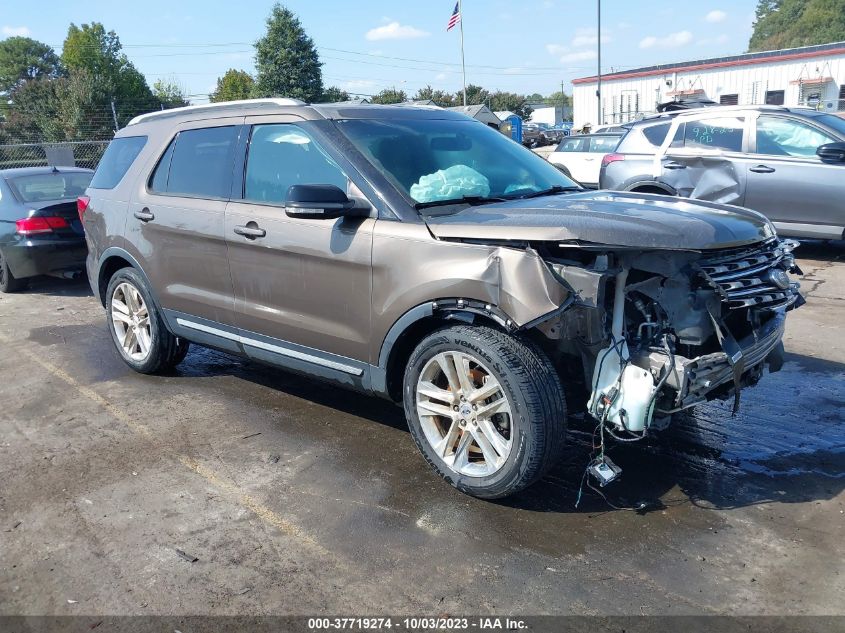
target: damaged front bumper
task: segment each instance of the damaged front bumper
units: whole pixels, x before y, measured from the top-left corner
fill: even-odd
[[[665,415],[685,409],[710,399],[729,396],[735,388],[755,384],[759,378],[765,365],[769,366],[770,371],[779,371],[783,361],[783,349],[782,340],[785,326],[786,310],[775,311],[773,316],[756,331],[736,343],[736,348],[730,353],[723,351],[704,355],[690,359],[677,354],[665,385],[676,393],[671,409],[658,409],[657,413]],[[652,353],[632,359],[633,363],[655,375],[663,371],[667,361],[666,354],[659,352]]]

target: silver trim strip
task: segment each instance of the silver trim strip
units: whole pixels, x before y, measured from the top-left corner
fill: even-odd
[[[267,343],[215,328],[181,318],[176,318],[177,323],[182,326],[230,340],[236,341],[246,345],[288,357],[333,369],[356,376],[360,376],[364,373],[362,368],[357,367],[326,359],[292,349]]]

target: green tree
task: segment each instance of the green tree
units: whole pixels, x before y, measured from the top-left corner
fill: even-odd
[[[523,120],[527,120],[530,116],[533,110],[528,104],[525,96],[509,92],[497,91],[489,95],[489,106],[491,110],[496,111],[508,110],[520,116]]]
[[[3,125],[8,137],[8,141],[21,143],[39,141],[53,141],[64,140],[64,134],[59,119],[59,100],[56,88],[60,80],[50,80],[43,77],[24,82],[17,87],[12,96],[12,101],[9,105],[7,121]]]
[[[155,98],[164,109],[167,109],[186,106],[190,104],[185,95],[185,91],[181,85],[176,80],[171,78],[166,80],[162,79],[157,80],[153,85],[152,91]]]
[[[332,86],[324,90],[319,100],[324,103],[335,103],[349,101],[350,97],[349,93],[335,86]]]
[[[251,75],[244,70],[229,69],[222,77],[218,78],[216,89],[210,96],[210,102],[230,101],[247,99],[252,95],[255,83]]]
[[[60,76],[61,70],[59,59],[53,49],[47,45],[30,38],[16,36],[0,41],[0,93],[9,93],[26,81],[42,78],[51,79]]]
[[[80,73],[87,73],[88,81],[96,85],[93,94],[104,102],[114,101],[119,123],[123,125],[131,117],[160,107],[143,76],[122,52],[122,46],[114,30],[106,32],[102,24],[96,23],[79,25],[71,24],[63,46],[61,59],[69,74]]]
[[[393,88],[383,90],[379,93],[371,98],[371,102],[377,104],[392,104],[404,102],[408,100],[407,95],[404,91]]]
[[[568,95],[560,91],[558,91],[551,94],[544,99],[543,102],[548,105],[553,106],[571,106],[571,97]]]
[[[477,85],[470,84],[466,86],[467,105],[476,105],[487,104],[490,97],[489,91]],[[455,93],[455,97],[456,105],[463,105],[463,92],[462,90]]]
[[[429,85],[424,88],[419,89],[415,95],[410,99],[414,101],[420,101],[431,100],[435,102],[435,104],[441,107],[452,107],[458,105],[453,94],[437,89],[431,88],[433,87]]]
[[[318,101],[323,91],[321,64],[317,51],[312,39],[306,34],[295,14],[279,4],[275,4],[266,22],[268,28],[265,35],[255,43],[256,54],[255,58],[257,73],[253,94],[257,97],[290,97],[312,102]]]
[[[83,70],[71,72],[68,77],[53,82],[55,88],[57,107],[56,120],[61,129],[61,136],[65,140],[111,139],[115,131],[114,119],[108,99],[107,85],[100,79]]]
[[[845,0],[759,0],[752,35],[749,42],[749,52],[754,52],[821,44],[845,40]]]

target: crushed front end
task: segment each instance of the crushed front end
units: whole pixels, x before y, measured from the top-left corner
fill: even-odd
[[[612,431],[633,439],[644,435],[653,424],[663,424],[671,414],[715,398],[734,398],[734,408],[738,408],[741,389],[758,381],[767,365],[770,371],[779,371],[783,361],[782,339],[786,312],[805,302],[788,274],[800,272],[793,259],[796,242],[772,238],[743,247],[694,251],[618,249],[584,244],[536,245],[537,250],[576,299],[556,317],[536,325],[563,368],[578,357],[589,396],[586,410]]]

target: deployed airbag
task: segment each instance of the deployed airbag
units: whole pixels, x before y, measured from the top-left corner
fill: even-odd
[[[464,196],[489,196],[490,192],[489,180],[481,173],[465,165],[459,164],[421,177],[419,181],[410,187],[410,196],[418,202],[424,203],[442,200],[460,199]]]

